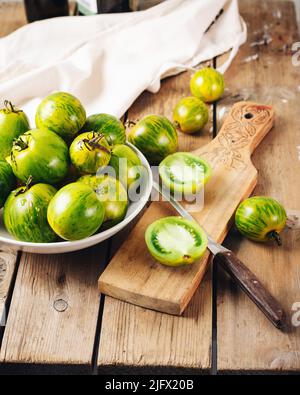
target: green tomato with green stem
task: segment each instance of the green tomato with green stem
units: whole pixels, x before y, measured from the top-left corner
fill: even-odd
[[[6,200],[9,195],[14,188],[16,184],[16,179],[14,175],[11,167],[7,162],[1,161],[0,162],[0,210],[4,205]]]
[[[108,114],[96,114],[88,117],[86,122],[82,130],[86,132],[96,132],[100,133],[104,135],[107,141],[111,146],[119,144],[125,144],[126,140],[126,130],[124,124],[120,120],[113,116]]]
[[[207,237],[204,231],[196,222],[185,219],[181,217],[168,217],[157,220],[147,228],[145,235],[146,244],[151,255],[158,261],[164,265],[174,267],[191,265],[203,256],[207,248],[208,242]]]
[[[37,243],[50,243],[57,240],[57,236],[50,226],[47,220],[47,211],[50,202],[56,193],[56,190],[53,186],[45,184],[37,184],[31,187],[29,182],[25,187],[18,188],[9,195],[4,207],[4,214],[3,216],[4,224],[8,232],[18,240],[26,242]]]
[[[65,240],[71,241],[80,240],[91,236],[97,232],[103,223],[105,215],[105,210],[104,206],[99,200],[93,189],[89,186],[81,182],[76,182],[63,187],[54,197],[51,201],[48,208],[48,221],[51,227],[58,236]]]
[[[5,160],[10,153],[13,145],[13,141],[21,135],[29,130],[30,128],[28,119],[26,115],[23,111],[18,109],[10,102],[6,100],[4,103],[4,108],[0,110],[0,160]]]
[[[80,135],[75,139],[71,145],[70,150],[70,157],[73,164],[81,174],[93,174],[97,173],[99,169],[107,166],[111,158],[111,149],[106,139],[103,134],[95,132],[88,132]]]
[[[64,179],[67,174],[69,165],[69,150],[64,140],[54,133],[49,130],[43,129],[34,129],[36,130],[31,130],[21,136],[16,140],[14,142],[11,154],[7,159],[11,166],[16,177],[25,184],[29,177],[32,177],[34,183],[45,183],[55,185]]]
[[[287,222],[287,215],[285,209],[279,202],[272,198],[268,197],[262,197],[256,196],[245,200],[241,203],[236,212],[235,219],[236,226],[242,235],[251,240],[259,242],[266,242],[274,240],[281,246],[281,241],[280,234],[285,227]]]
[[[82,182],[91,187],[96,192],[97,196],[100,201],[104,205],[105,211],[105,215],[104,222],[101,229],[107,229],[111,228],[121,222],[125,217],[127,212],[128,206],[128,199],[127,192],[121,182],[110,176],[106,174],[103,174],[98,176],[87,175],[80,178],[77,182]]]
[[[191,91],[193,96],[197,97],[206,103],[210,103],[216,101],[221,98],[223,94],[225,89],[225,85],[224,78],[222,74],[216,70],[212,68],[206,67],[196,72],[193,76],[191,80],[190,85]]]
[[[174,109],[173,118],[175,122],[183,133],[191,134],[199,131],[204,128],[208,121],[209,115],[207,107],[203,101],[195,97],[188,97],[180,100]]]

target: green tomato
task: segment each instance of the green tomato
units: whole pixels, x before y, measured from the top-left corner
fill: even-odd
[[[164,117],[155,115],[151,115],[146,117],[135,125],[130,131],[128,137],[129,141],[139,149],[146,157],[150,163],[154,165],[158,164],[167,156],[177,151],[178,147],[178,137],[176,129],[170,121]]]
[[[175,267],[179,266],[192,264],[203,256],[206,250],[208,243],[207,236],[201,227],[195,222],[179,217],[166,217],[158,220],[149,226],[146,231],[145,238],[148,249],[152,256],[162,264]]]
[[[285,228],[287,220],[287,215],[285,209],[280,203],[273,199],[268,197],[252,197],[241,203],[236,212],[235,219],[236,226],[241,233],[243,235],[251,240],[259,242],[266,242],[272,240],[276,240],[280,246],[281,242],[279,234]]]
[[[0,162],[0,209],[3,207],[6,200],[9,195],[14,188],[16,184],[16,180],[11,167],[7,162],[1,161]]]
[[[127,190],[137,181],[141,178],[143,167],[142,163],[140,159],[136,153],[129,147],[125,145],[117,145],[113,147],[111,159],[109,165],[116,171],[116,176]]]
[[[13,141],[21,135],[29,130],[30,128],[28,119],[24,112],[16,108],[9,102],[5,100],[5,108],[0,110],[0,160],[5,160],[10,153],[13,145]]]
[[[86,122],[83,128],[84,131],[89,132],[94,131],[103,134],[110,145],[124,144],[126,141],[126,131],[125,127],[121,121],[115,117],[111,115],[107,114],[96,114],[88,117]]]
[[[216,70],[212,68],[203,68],[195,73],[191,80],[190,86],[193,96],[197,97],[205,102],[213,102],[219,99],[223,95],[225,88],[225,84],[223,75]]]
[[[69,154],[67,145],[57,134],[45,129],[35,129],[24,134],[14,141],[11,156],[6,159],[11,165],[15,176],[25,184],[30,177],[32,177],[34,183],[40,183],[55,184],[64,179],[68,171],[69,161]]]
[[[159,166],[159,173],[164,185],[173,193],[176,192],[186,195],[190,195],[199,192],[211,177],[212,173],[211,166],[205,161],[199,157],[190,153],[183,152],[179,152],[167,157]]]
[[[44,128],[48,129],[62,137],[65,141],[70,142],[81,129],[85,123],[86,119],[86,112],[79,100],[71,94],[62,92],[58,92],[48,96],[42,101],[37,110],[36,117],[36,124],[37,128]]]
[[[71,145],[70,150],[70,157],[73,164],[78,170],[82,174],[94,174],[100,169],[107,166],[110,160],[111,156],[111,150],[109,145],[106,139],[103,134],[98,133],[94,132],[88,132],[80,135],[75,139]]]
[[[91,236],[96,233],[103,223],[105,212],[104,206],[98,199],[96,194],[91,187],[80,182],[75,182],[77,183],[70,184],[62,188],[51,201],[48,210],[48,220],[50,225],[57,235],[59,235],[62,239],[71,241],[84,239]]]
[[[47,220],[47,210],[50,202],[56,192],[55,188],[46,184],[38,184],[31,187],[22,187],[12,192],[8,198],[4,207],[4,223],[7,231],[17,239],[21,241],[36,243],[50,243],[56,241],[57,236],[50,227]]]
[[[183,133],[194,133],[199,131],[207,124],[209,116],[208,110],[205,104],[199,99],[195,97],[188,97],[180,100],[174,109],[173,118],[175,122],[180,128]]]
[[[98,198],[104,206],[105,210],[105,214],[104,223],[102,228],[109,229],[121,222],[125,217],[127,212],[128,206],[128,199],[127,192],[124,187],[119,181],[108,175],[104,175],[96,176],[88,175],[81,177],[78,181],[86,184],[93,188],[96,193]]]

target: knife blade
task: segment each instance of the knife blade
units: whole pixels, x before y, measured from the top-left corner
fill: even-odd
[[[286,317],[283,309],[279,303],[262,284],[258,278],[237,258],[233,252],[215,241],[202,227],[208,238],[208,248],[214,256],[214,263],[221,265],[222,267],[266,316],[275,327],[281,330],[286,329]],[[181,216],[191,221],[195,221],[191,214],[187,212],[183,206],[177,201],[160,185],[154,181],[153,186],[156,191],[160,193],[163,198],[170,203]]]

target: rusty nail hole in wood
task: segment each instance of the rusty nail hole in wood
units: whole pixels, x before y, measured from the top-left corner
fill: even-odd
[[[55,310],[58,312],[65,312],[68,308],[68,304],[65,300],[61,299],[59,299],[55,301],[53,305]]]
[[[246,113],[244,116],[245,119],[251,119],[255,116],[251,113]]]

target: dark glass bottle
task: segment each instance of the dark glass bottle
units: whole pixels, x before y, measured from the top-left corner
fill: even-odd
[[[106,13],[110,13],[129,12],[130,10],[129,4],[129,0],[77,0],[78,8],[78,15],[88,15]]]
[[[65,16],[69,15],[69,9],[68,0],[24,0],[25,4],[26,13],[28,21],[29,22],[61,16]]]

